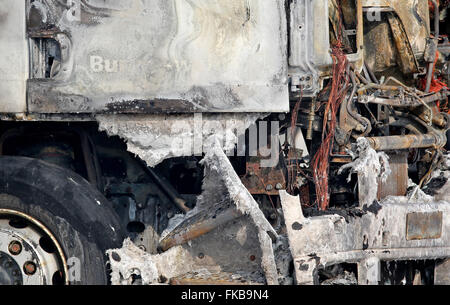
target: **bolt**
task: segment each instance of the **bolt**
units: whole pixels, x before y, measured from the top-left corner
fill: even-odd
[[[113,253],[112,251],[111,256],[114,261],[120,262],[121,260],[121,258],[118,253],[114,252]]]
[[[22,246],[20,242],[16,241],[13,241],[9,244],[8,249],[9,251],[12,255],[16,255],[20,254],[22,250]]]
[[[292,225],[292,229],[295,230],[301,230],[303,227],[303,225],[298,222],[294,222]]]
[[[283,186],[282,185],[281,183],[277,183],[276,185],[276,189],[279,190],[281,190]]]
[[[137,247],[143,251],[146,251],[146,247],[143,245],[140,245]]]
[[[251,255],[250,258],[251,261],[253,261],[257,258],[256,257],[255,255]]]
[[[266,186],[266,190],[269,191],[271,191],[273,188],[274,187],[270,184]]]
[[[25,263],[23,267],[24,271],[27,275],[33,275],[36,271],[36,266],[34,262],[29,261]]]

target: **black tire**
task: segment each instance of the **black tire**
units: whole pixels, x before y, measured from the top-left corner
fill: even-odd
[[[90,284],[97,285],[107,284],[109,279],[107,272],[105,250],[121,246],[124,236],[119,220],[112,207],[111,203],[96,189],[83,178],[72,171],[35,159],[20,157],[6,157],[0,157],[0,208],[19,211],[37,219],[51,231],[60,244],[67,259],[73,257],[77,258],[80,263],[79,277],[72,276],[70,284]]]

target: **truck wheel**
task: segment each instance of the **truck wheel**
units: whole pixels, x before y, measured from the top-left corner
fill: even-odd
[[[120,223],[109,201],[96,189],[76,173],[39,160],[21,157],[0,157],[0,284],[108,284],[108,276],[105,250],[120,247],[124,237]]]

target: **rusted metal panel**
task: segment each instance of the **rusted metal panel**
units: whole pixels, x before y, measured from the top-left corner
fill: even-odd
[[[394,41],[397,48],[399,59],[399,63],[403,73],[406,74],[416,73],[419,71],[418,64],[416,59],[412,48],[409,42],[409,37],[407,36],[405,28],[400,19],[392,13],[388,13],[387,18],[390,25],[393,36]]]
[[[429,20],[430,20],[429,13],[428,0],[413,0],[409,1],[399,0],[362,0],[364,9],[370,8],[367,15],[372,18],[377,19],[379,15],[378,12],[386,11],[385,9],[393,10],[398,15],[405,27],[406,33],[410,40],[411,45],[415,54],[423,54],[426,46],[425,38],[429,36],[430,27]],[[383,10],[377,11],[372,9],[379,8]]]
[[[413,135],[415,134],[400,136],[371,137],[367,138],[372,148],[376,150],[397,150],[415,148],[442,147],[446,145],[446,139],[445,135],[441,132],[437,131],[422,135]]]
[[[172,231],[160,241],[159,247],[164,251],[165,251],[177,245],[183,244],[205,234],[226,223],[243,215],[242,213],[237,210],[234,206],[230,205],[230,202],[222,202],[211,207],[200,211],[194,215],[186,219],[181,223]]]
[[[408,183],[408,162],[407,164],[408,151],[393,153],[388,153],[389,158],[389,162],[391,173],[387,178],[385,182],[379,179],[378,184],[378,199],[380,200],[385,198],[388,196],[405,196],[407,191]]]
[[[27,41],[25,33],[25,1],[5,0],[1,2],[0,11],[0,113],[15,112],[26,112],[26,80],[28,76],[28,62]]]
[[[84,2],[74,1],[74,6],[67,6],[56,0],[37,0],[28,4],[27,29],[29,37],[39,46],[39,39],[54,39],[61,47],[61,58],[57,58],[60,66],[51,67],[52,77],[32,79],[28,83],[28,105],[31,112],[54,113],[84,112],[129,113],[192,112],[289,112],[287,77],[287,30],[284,0],[266,1],[255,0],[209,1],[160,0],[94,1]]]
[[[429,37],[430,32],[428,0],[413,0],[409,1],[399,0],[362,0],[365,13],[365,37],[364,41],[367,65],[375,72],[381,72],[399,63],[404,73],[411,73],[417,70],[417,65],[416,60],[420,62],[423,58],[426,46],[426,38]],[[388,20],[385,19],[384,14],[388,14]]]
[[[241,176],[241,181],[251,194],[257,194],[278,195],[280,189],[286,189],[286,177],[284,172],[280,166],[274,167],[261,167],[260,160],[254,162],[247,162],[246,167],[246,173],[242,178]]]
[[[443,214],[440,210],[436,212],[424,213],[411,213],[407,214],[407,229],[406,236],[407,240],[435,239],[440,238],[442,234],[442,220]]]

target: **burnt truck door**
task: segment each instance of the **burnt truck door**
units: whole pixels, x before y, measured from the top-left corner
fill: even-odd
[[[0,113],[22,113],[26,111],[26,81],[28,77],[28,50],[25,26],[25,1],[3,0],[0,6]]]
[[[26,0],[26,29],[30,44],[31,71],[27,86],[27,105],[30,113],[122,113],[199,112],[289,112],[289,103],[287,65],[287,31],[285,0],[109,0]]]

